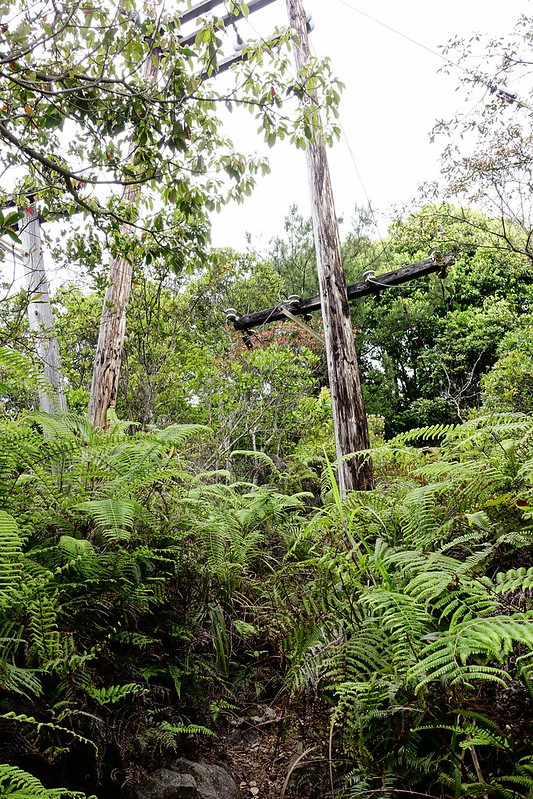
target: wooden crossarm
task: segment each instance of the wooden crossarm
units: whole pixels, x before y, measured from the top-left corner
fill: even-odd
[[[365,281],[361,281],[347,286],[348,300],[354,300],[373,295],[387,289],[432,273],[444,270],[453,263],[454,259],[452,255],[440,256],[436,255],[423,261],[406,265],[397,270],[382,274]],[[239,330],[250,329],[287,318],[286,312],[283,303],[268,309],[236,317],[233,321],[234,329]],[[296,305],[291,305],[291,316],[305,315],[321,309],[321,301],[319,295],[302,300]]]

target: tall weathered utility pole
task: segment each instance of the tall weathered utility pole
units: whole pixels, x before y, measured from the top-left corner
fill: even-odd
[[[340,239],[325,145],[312,125],[312,136],[306,148],[310,187],[314,233],[329,379],[332,401],[337,458],[340,459],[338,471],[339,489],[343,495],[352,490],[367,490],[373,488],[373,472],[371,460],[358,456],[342,461],[343,456],[369,448],[368,428],[347,294]],[[290,23],[298,40],[294,45],[296,65],[299,71],[304,70],[310,57],[310,50],[306,17],[301,0],[286,0]],[[317,114],[317,98],[314,93],[304,94],[303,102],[308,104],[313,116]]]
[[[92,425],[104,429],[108,428],[107,411],[116,406],[126,330],[126,313],[131,291],[133,272],[133,262],[120,254],[113,258],[110,268],[110,274],[103,305],[89,400],[88,416]],[[136,207],[140,198],[141,188],[138,183],[125,186],[122,196],[122,203],[126,206]],[[159,57],[154,53],[150,53],[144,64],[144,78],[149,82],[155,82],[159,68]],[[134,228],[127,224],[122,224],[120,232],[125,236],[135,236]],[[134,154],[137,143],[132,141],[130,159]]]
[[[37,204],[33,203],[24,213],[19,225],[28,301],[28,318],[30,330],[36,335],[35,350],[44,367],[44,376],[50,384],[50,391],[39,391],[39,406],[42,411],[49,413],[66,411],[66,401],[63,389],[58,342],[55,331],[55,322],[50,301],[49,285],[45,270],[40,233],[40,223]]]
[[[88,414],[91,424],[105,430],[108,426],[107,411],[116,405],[126,329],[126,312],[130,297],[133,273],[133,265],[131,261],[118,254],[111,263],[109,280],[103,305],[100,327],[91,385]],[[224,0],[201,0],[182,16],[181,23],[192,21],[213,8],[221,4]],[[156,82],[159,66],[159,58],[155,49],[149,55],[144,66],[144,77],[147,82]],[[136,206],[139,202],[141,187],[137,183],[124,188],[122,199],[124,205]],[[250,0],[248,8],[250,14],[273,2],[273,0]],[[241,53],[224,60],[213,76],[237,61],[243,58]],[[243,14],[231,13],[223,17],[223,24],[242,18]],[[120,230],[123,235],[135,235],[132,227],[125,223]],[[188,37],[182,38],[181,44],[193,44],[198,30]],[[136,142],[132,142],[130,157],[133,157],[136,147]]]
[[[131,291],[133,271],[133,263],[127,258],[121,255],[116,255],[111,263],[109,279],[104,300],[92,377],[88,413],[91,424],[104,429],[108,427],[107,414],[108,410],[116,405],[126,329],[126,313]],[[126,186],[121,201],[125,204],[137,205],[140,190],[137,185]],[[122,225],[121,230],[122,235],[134,235],[134,231],[127,225]]]

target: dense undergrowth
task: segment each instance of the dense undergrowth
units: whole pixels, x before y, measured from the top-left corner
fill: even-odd
[[[412,431],[411,442],[445,434],[441,446],[410,449],[407,434],[373,454],[381,472],[381,486],[372,493],[353,495],[324,509],[303,528],[299,541],[309,547],[309,563],[314,575],[305,606],[306,623],[296,632],[290,649],[292,681],[297,690],[325,692],[331,697],[331,751],[348,773],[344,796],[398,796],[405,792],[458,797],[477,796],[526,797],[533,791],[532,723],[533,565],[531,494],[533,432],[528,417],[502,415],[478,419],[455,428]]]
[[[142,434],[117,421],[108,435],[90,429],[83,417],[30,414],[1,425],[0,472],[0,682],[0,796],[66,796],[78,791],[108,797],[133,784],[163,759],[212,737],[224,710],[291,696],[295,706],[323,704],[330,708],[322,771],[332,797],[397,797],[406,793],[439,797],[527,797],[533,792],[533,615],[533,422],[525,415],[491,415],[459,426],[413,431],[373,451],[378,479],[376,491],[340,498],[327,460],[320,466],[324,504],[317,510],[293,476],[303,474],[308,488],[312,471],[288,464],[283,474],[264,458],[271,478],[262,485],[236,480],[229,472],[202,473],[197,464],[210,432],[196,426],[175,426]]]

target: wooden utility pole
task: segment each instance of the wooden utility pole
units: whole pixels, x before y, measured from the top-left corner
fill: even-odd
[[[342,261],[341,246],[325,145],[320,138],[320,134],[312,127],[312,137],[306,148],[310,187],[314,233],[329,379],[332,401],[337,458],[369,448],[368,429],[347,294],[345,275]],[[343,495],[352,490],[368,490],[374,487],[372,462],[367,458],[355,457],[346,461],[340,460],[338,471],[339,489]],[[307,21],[301,0],[286,0],[290,23],[298,39],[294,47],[297,70],[304,70],[310,57]],[[302,99],[316,116],[317,97],[311,93]]]
[[[110,268],[110,275],[103,306],[90,393],[88,414],[91,424],[105,430],[108,426],[107,411],[116,405],[126,329],[126,313],[131,291],[133,272],[133,263],[121,255],[114,258]],[[202,0],[182,15],[181,24],[194,20],[204,13],[221,4],[224,0]],[[159,58],[154,51],[149,54],[144,66],[144,78],[149,82],[155,82],[159,68]],[[139,201],[141,189],[140,185],[133,184],[123,189],[122,204],[136,206]],[[273,2],[273,0],[251,0],[248,5],[250,14]],[[242,53],[225,59],[213,76],[226,69],[230,65],[243,58]],[[223,19],[224,24],[242,18],[242,14],[227,14]],[[120,230],[123,235],[135,235],[133,228],[125,223]],[[193,44],[198,30],[189,36],[181,39],[181,44]],[[130,157],[132,157],[137,143],[132,142]]]
[[[22,254],[28,298],[28,318],[30,330],[36,335],[36,354],[43,363],[45,377],[50,384],[50,392],[39,391],[39,406],[42,411],[49,413],[66,412],[66,401],[63,389],[58,342],[55,331],[55,322],[50,301],[49,285],[45,271],[40,232],[40,224],[37,204],[33,203],[24,213],[19,225],[20,236],[22,243]]]
[[[90,392],[88,415],[92,425],[104,429],[108,428],[107,411],[116,405],[126,329],[126,313],[131,291],[133,271],[133,263],[125,257],[118,254],[111,263],[109,280],[104,299]],[[139,186],[131,184],[124,189],[122,203],[135,205],[138,201],[140,190]],[[134,235],[134,230],[126,224],[121,226],[121,235]]]
[[[92,425],[106,430],[108,426],[107,411],[116,405],[126,329],[126,313],[131,291],[133,272],[133,262],[122,255],[116,255],[111,264],[109,279],[104,299],[90,392],[88,415]],[[144,67],[144,78],[150,82],[155,82],[159,68],[159,57],[151,51],[146,59]],[[122,205],[135,207],[138,203],[141,191],[140,184],[132,184],[125,187],[122,196]],[[135,230],[130,224],[122,224],[120,231],[123,236],[135,236]],[[132,142],[130,157],[132,159],[137,143]]]

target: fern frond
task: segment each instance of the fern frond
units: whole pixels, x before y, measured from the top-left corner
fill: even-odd
[[[86,686],[86,692],[101,705],[114,704],[121,701],[126,697],[133,695],[137,695],[148,692],[141,684],[132,683],[123,685],[112,685],[101,688],[97,688],[91,685]]]
[[[96,744],[91,740],[81,735],[70,729],[54,723],[37,721],[34,717],[23,714],[19,714],[12,711],[0,714],[0,719],[21,724],[27,724],[35,728],[38,733],[43,729],[68,735],[72,739],[84,744],[88,745],[98,752]]]
[[[12,516],[0,509],[0,605],[8,603],[16,594],[22,580],[22,550],[18,524]]]
[[[271,457],[262,451],[248,450],[235,450],[230,453],[230,459],[239,456],[250,457],[257,461],[260,461],[270,468],[274,477],[279,477],[280,473],[276,465]]]
[[[528,568],[524,567],[520,567],[515,569],[511,569],[504,573],[498,573],[495,578],[495,589],[500,595],[508,592],[519,591],[521,592],[533,590],[533,567]]]
[[[76,559],[86,556],[94,555],[94,548],[92,543],[84,539],[77,539],[71,536],[66,535],[62,535],[59,540],[59,547],[65,551],[70,556]]]
[[[0,369],[3,369],[9,376],[19,380],[24,383],[29,383],[31,388],[35,391],[52,394],[54,390],[52,386],[28,356],[7,346],[0,346]]]
[[[182,443],[192,436],[201,433],[212,433],[212,429],[208,426],[197,424],[175,424],[155,433],[156,440],[167,443],[178,444]]]
[[[433,618],[415,598],[399,591],[384,590],[373,587],[361,595],[361,604],[370,609],[375,620],[382,628],[387,638],[392,660],[397,668],[405,669],[416,659],[419,646],[418,642],[433,629],[434,622]]]
[[[40,663],[57,658],[62,652],[60,641],[60,636],[57,624],[57,604],[54,596],[49,596],[42,586],[31,592],[31,598],[27,603],[27,610],[29,618],[28,629],[33,651],[36,655]]]
[[[31,700],[42,695],[43,689],[41,682],[38,677],[39,672],[34,670],[17,666],[5,660],[0,660],[0,677],[3,689],[16,695],[24,697]]]
[[[97,525],[102,528],[106,535],[114,540],[127,539],[135,521],[138,508],[137,503],[128,500],[107,498],[99,500],[88,500],[74,505],[71,509],[85,513],[92,518]]]
[[[420,726],[415,728],[413,732],[441,730],[449,731],[455,735],[465,736],[464,740],[460,741],[459,746],[464,749],[470,748],[473,746],[492,746],[498,749],[510,751],[511,746],[508,740],[502,736],[478,726],[466,724],[458,724],[454,726],[438,724],[433,726]]]
[[[61,788],[45,788],[39,780],[29,773],[15,766],[4,764],[0,764],[0,795],[14,799],[96,799],[95,796],[86,797],[84,793]]]
[[[442,440],[447,438],[458,429],[458,425],[452,424],[438,424],[429,426],[411,429],[394,437],[393,444],[400,444],[408,442],[429,441]]]
[[[194,735],[203,735],[211,737],[218,737],[216,733],[210,729],[202,725],[190,724],[186,725],[181,723],[176,723],[172,724],[169,722],[163,721],[161,724],[161,729],[169,733],[174,736],[185,734]]]
[[[474,618],[463,621],[438,635],[437,640],[431,643],[422,651],[419,662],[410,669],[410,675],[419,681],[419,689],[428,683],[443,679],[453,684],[461,683],[470,684],[477,680],[492,680],[504,685],[510,681],[510,675],[504,668],[483,664],[496,661],[502,664],[518,644],[523,644],[530,652],[533,647],[533,620],[518,614],[514,616],[498,616],[486,618]]]
[[[54,413],[50,414],[39,411],[29,413],[25,414],[24,419],[26,422],[38,424],[45,435],[51,438],[65,441],[77,440],[81,440],[88,443],[91,439],[92,430],[86,416],[79,415],[68,413]]]

